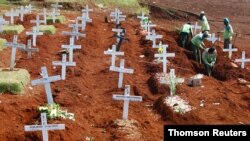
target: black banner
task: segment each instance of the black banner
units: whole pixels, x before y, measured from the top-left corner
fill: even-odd
[[[164,141],[176,141],[205,139],[213,139],[213,141],[219,140],[230,139],[241,141],[245,141],[250,140],[250,125],[165,125],[164,128]]]

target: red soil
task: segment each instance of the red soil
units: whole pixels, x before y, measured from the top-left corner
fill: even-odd
[[[159,141],[163,139],[163,124],[239,124],[239,122],[246,124],[250,124],[250,104],[249,89],[244,85],[238,84],[236,78],[241,77],[249,80],[249,70],[244,70],[226,67],[229,61],[224,55],[219,57],[215,72],[217,77],[205,77],[203,80],[204,87],[190,87],[185,84],[178,86],[178,95],[189,102],[191,106],[196,107],[196,109],[183,116],[173,114],[170,110],[165,111],[161,102],[162,97],[170,94],[167,90],[164,95],[151,93],[147,83],[150,77],[160,70],[161,72],[161,63],[158,67],[150,65],[153,59],[152,55],[154,51],[150,47],[151,43],[145,43],[138,35],[139,25],[139,21],[132,17],[127,19],[122,25],[127,31],[127,36],[131,41],[128,43],[123,43],[121,50],[125,52],[125,56],[119,58],[126,58],[125,67],[134,69],[134,75],[125,75],[124,80],[124,85],[131,85],[131,95],[139,95],[143,97],[143,102],[139,103],[130,103],[129,118],[139,122],[134,125],[138,128],[133,129],[138,135],[131,138],[129,130],[123,130],[118,126],[114,124],[114,121],[121,118],[123,103],[120,101],[112,101],[112,95],[118,93],[123,94],[123,89],[117,89],[118,74],[108,70],[110,63],[110,57],[103,54],[116,40],[110,37],[114,34],[110,30],[116,26],[112,23],[104,23],[105,12],[97,12],[91,15],[93,18],[93,24],[87,25],[86,32],[87,38],[78,40],[76,44],[82,45],[82,49],[74,52],[74,60],[78,66],[71,68],[67,68],[67,75],[65,81],[59,81],[52,84],[52,90],[55,102],[60,104],[62,107],[75,114],[76,121],[65,120],[61,119],[55,120],[49,120],[49,123],[64,123],[67,128],[63,131],[49,131],[49,139],[52,141],[84,141],[86,137],[94,137],[95,140],[137,140]],[[24,132],[24,125],[36,124],[40,124],[40,116],[37,110],[38,106],[44,105],[46,102],[45,94],[43,86],[36,86],[31,89],[27,88],[26,94],[19,96],[8,94],[0,95],[0,141],[14,141],[12,140],[24,141],[41,140],[41,132]],[[26,59],[26,54],[19,51],[17,53],[16,67],[26,69],[30,72],[32,80],[40,78],[40,67],[46,66],[50,76],[60,74],[60,67],[53,70],[52,61],[61,60],[60,56],[56,54],[60,50],[61,44],[69,44],[69,37],[61,35],[61,31],[70,30],[66,25],[56,24],[57,32],[55,35],[49,35],[39,36],[37,40],[37,46],[39,49],[39,53],[34,54],[32,60]],[[156,32],[161,33],[164,37],[164,43],[169,44],[168,52],[176,52],[176,57],[170,59],[170,63],[169,68],[175,68],[177,77],[189,77],[198,73],[203,72],[203,66],[192,60],[192,55],[190,51],[178,47],[176,41],[176,35],[173,31],[163,28],[157,28]],[[8,67],[10,58],[10,48],[0,52],[1,67]],[[71,12],[63,14],[69,19],[73,20],[78,14]],[[24,32],[18,36],[21,43],[26,43],[27,38]],[[0,35],[10,41],[12,40],[12,35]],[[205,107],[199,107],[200,100],[205,100]],[[31,26],[28,22],[25,26],[26,30],[30,30]],[[158,24],[164,27],[168,21]],[[220,72],[224,72],[228,75],[219,76]],[[146,58],[139,58],[141,54],[145,54]],[[36,16],[30,14],[26,19]],[[226,82],[219,79],[225,77]],[[219,102],[219,106],[212,105]],[[220,47],[218,47],[219,53],[221,54]],[[237,56],[241,56],[238,51]]]

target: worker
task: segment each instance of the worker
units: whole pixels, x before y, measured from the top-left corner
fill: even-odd
[[[216,62],[217,52],[215,48],[211,47],[211,48],[204,49],[206,50],[202,53],[202,61],[204,65],[206,71],[209,77],[210,76],[211,76],[212,71]]]
[[[192,48],[194,56],[196,61],[200,61],[200,63],[201,63],[200,59],[201,60],[200,48],[201,50],[205,50],[205,45],[203,41],[207,38],[208,38],[209,35],[207,31],[203,33],[200,33],[194,36],[191,41],[192,45]]]
[[[201,28],[202,33],[204,33],[206,31],[210,31],[210,27],[207,19],[205,15],[205,12],[203,11],[201,11],[200,15],[201,25],[202,23]]]
[[[189,40],[190,36],[192,37],[193,36],[193,32],[192,28],[191,23],[187,23],[183,25],[180,31],[180,39],[179,43],[182,48],[185,48],[186,45]]]
[[[224,18],[224,25],[225,25],[223,33],[224,43],[224,49],[228,49],[229,48],[229,44],[233,43],[232,42],[232,37],[234,33],[233,30],[232,25],[231,27],[230,22],[228,18]]]

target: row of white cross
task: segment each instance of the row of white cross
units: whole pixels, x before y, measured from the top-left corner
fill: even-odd
[[[104,51],[104,54],[107,55],[111,55],[111,65],[109,68],[110,71],[118,72],[119,73],[118,84],[118,88],[122,88],[123,86],[123,77],[124,73],[133,74],[134,70],[133,69],[125,68],[125,60],[123,59],[120,60],[120,66],[118,67],[116,67],[116,56],[124,56],[124,52],[118,51],[116,51],[116,45],[112,45],[112,50],[110,50]],[[129,103],[131,101],[142,101],[142,97],[140,96],[131,96],[130,93],[130,85],[125,85],[124,91],[124,95],[120,95],[114,94],[112,98],[115,100],[122,100],[124,101],[123,110],[122,120],[126,120],[128,119]],[[113,18],[111,21],[115,21],[116,25],[117,25],[116,28],[113,28],[112,31],[115,32],[118,37],[120,36],[121,32],[125,32],[120,27],[121,21],[125,21],[126,16],[124,15],[120,15],[123,13],[118,9],[116,7],[115,12],[111,12],[110,16]],[[119,38],[117,38],[117,42],[119,42]]]

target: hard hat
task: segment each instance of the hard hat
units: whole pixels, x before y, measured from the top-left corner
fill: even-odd
[[[229,23],[230,22],[228,18],[224,18],[224,23]]]
[[[209,32],[207,31],[206,30],[203,34],[203,38],[207,38],[209,36]]]
[[[200,12],[201,15],[205,15],[205,12],[203,11]]]

